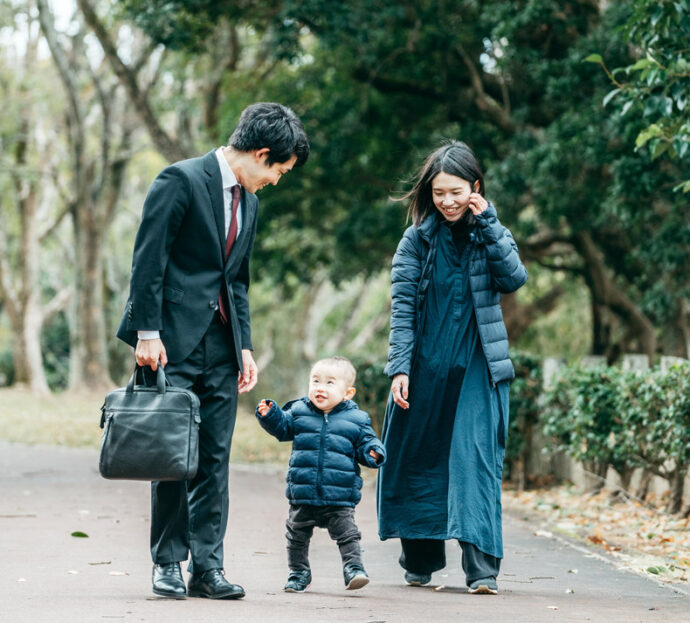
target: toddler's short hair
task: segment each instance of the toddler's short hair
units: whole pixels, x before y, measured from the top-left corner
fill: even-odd
[[[333,357],[324,358],[319,360],[313,364],[312,369],[319,364],[328,364],[338,366],[342,371],[345,379],[349,386],[354,386],[356,378],[356,369],[350,360],[345,357],[339,356],[331,356]]]

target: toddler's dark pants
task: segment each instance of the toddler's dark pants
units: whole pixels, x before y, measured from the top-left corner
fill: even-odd
[[[401,539],[402,551],[399,561],[400,565],[409,572],[420,574],[428,574],[446,567],[445,548],[445,541],[430,539]],[[500,569],[501,559],[482,552],[473,543],[459,541],[462,551],[462,566],[465,573],[467,587],[476,580],[490,577],[497,578]]]
[[[299,505],[290,504],[289,516],[286,522],[286,528],[288,563],[290,570],[310,570],[308,555],[310,541],[315,527],[326,528],[330,536],[337,544],[340,550],[343,565],[350,564],[362,566],[361,549],[360,545],[361,535],[354,521],[354,508],[339,506],[321,506]]]

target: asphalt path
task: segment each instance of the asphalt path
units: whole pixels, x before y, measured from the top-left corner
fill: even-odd
[[[312,622],[385,623],[439,621],[495,622],[590,621],[607,623],[622,622],[690,621],[690,598],[687,593],[620,569],[598,551],[554,537],[541,536],[537,525],[518,516],[504,516],[505,557],[499,579],[499,596],[467,594],[457,544],[448,543],[448,568],[434,574],[430,587],[405,587],[398,564],[399,544],[395,541],[380,542],[377,536],[373,478],[365,484],[362,503],[357,507],[357,521],[363,536],[364,561],[372,583],[359,591],[345,591],[337,548],[325,531],[316,531],[311,546],[312,586],[305,594],[288,594],[281,591],[287,575],[283,526],[287,511],[282,472],[250,466],[231,466],[229,528],[225,543],[227,578],[244,586],[247,597],[238,601],[213,601],[199,598],[177,601],[155,598],[150,591],[151,563],[148,550],[149,490],[148,483],[104,481],[97,472],[97,451],[0,443],[0,623],[92,623],[110,621],[160,623],[253,622]],[[83,532],[88,537],[72,537],[73,532]]]

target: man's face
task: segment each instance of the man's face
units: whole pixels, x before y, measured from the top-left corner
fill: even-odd
[[[292,169],[298,157],[294,153],[289,160],[281,163],[276,162],[269,166],[266,164],[268,159],[268,150],[252,158],[243,168],[242,179],[237,180],[248,192],[255,193],[268,184],[276,185],[283,175]]]

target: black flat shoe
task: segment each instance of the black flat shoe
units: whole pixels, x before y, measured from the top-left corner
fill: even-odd
[[[186,588],[182,575],[179,562],[173,562],[164,564],[154,564],[152,572],[153,593],[159,596],[176,599],[186,599]]]
[[[229,583],[224,576],[224,571],[221,569],[212,569],[200,574],[193,574],[190,579],[188,589],[188,595],[191,597],[203,597],[213,599],[238,599],[245,596],[244,590],[241,586]]]

